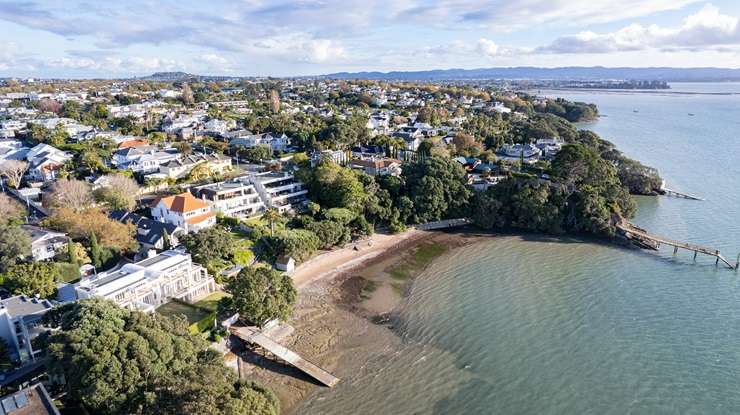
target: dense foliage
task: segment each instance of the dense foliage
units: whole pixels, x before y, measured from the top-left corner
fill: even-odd
[[[473,202],[473,220],[483,228],[495,228],[509,227],[551,233],[576,232],[607,236],[613,235],[616,221],[623,217],[628,218],[635,213],[635,204],[628,190],[620,183],[616,166],[602,158],[592,149],[580,144],[565,145],[552,163],[552,181],[542,180],[532,176],[514,176],[478,195]]]
[[[104,414],[177,414],[192,413],[232,415],[250,414],[275,415],[279,414],[279,402],[270,391],[251,383],[238,381],[232,370],[225,367],[219,353],[209,350],[208,345],[202,338],[190,335],[185,318],[169,318],[156,314],[146,314],[121,308],[111,302],[98,299],[90,299],[64,305],[49,312],[45,317],[46,324],[60,328],[48,339],[49,373],[64,376],[67,402],[80,404],[91,413]]]
[[[287,320],[297,299],[297,293],[290,275],[279,272],[271,268],[260,266],[255,267],[247,267],[241,270],[238,275],[228,281],[224,290],[231,296],[222,298],[219,302],[219,313],[226,315],[236,313],[254,323],[261,326],[272,319]]]

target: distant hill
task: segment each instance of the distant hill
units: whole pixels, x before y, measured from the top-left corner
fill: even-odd
[[[232,79],[235,77],[222,76],[200,75],[183,72],[156,72],[151,75],[137,78],[141,80],[165,82],[172,82],[192,80],[199,80],[212,81]]]
[[[630,67],[610,68],[598,67],[565,67],[551,68],[529,67],[512,67],[415,71],[371,72],[358,72],[354,73],[344,72],[329,74],[320,77],[327,79],[353,79],[427,81],[450,80],[482,80],[487,79],[520,80],[526,79],[535,80],[604,80],[608,79],[631,80],[696,81],[740,81],[740,69],[706,67],[702,68],[674,68],[666,67],[634,68]]]

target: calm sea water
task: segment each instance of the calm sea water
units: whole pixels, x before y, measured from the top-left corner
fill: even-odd
[[[699,257],[695,264],[690,253],[633,251],[581,240],[540,238],[532,236],[503,236],[459,249],[440,258],[414,284],[410,296],[400,311],[399,334],[402,340],[391,348],[377,351],[335,389],[321,391],[299,412],[309,414],[740,414],[740,274],[716,267],[711,259]],[[604,117],[585,126],[617,144],[627,154],[659,169],[671,187],[706,198],[706,202],[667,198],[640,198],[636,223],[661,235],[716,247],[733,260],[740,249],[740,96],[557,92],[562,97],[597,103]],[[674,90],[698,92],[740,92],[739,84],[674,84]]]

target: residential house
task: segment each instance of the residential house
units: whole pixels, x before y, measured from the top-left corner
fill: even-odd
[[[222,174],[231,168],[231,158],[220,154],[214,154],[196,153],[190,155],[173,159],[159,166],[159,172],[171,178],[179,178],[187,176],[197,165],[204,163],[208,165],[209,170],[213,173]]]
[[[54,181],[57,177],[63,165],[72,159],[72,155],[47,144],[42,144],[37,145],[29,150],[26,154],[26,159],[29,163],[27,175],[32,181],[43,182],[47,182]]]
[[[47,300],[19,295],[0,300],[0,336],[6,343],[12,359],[23,363],[35,360],[40,357],[42,350],[34,348],[33,340],[46,330],[41,326],[40,322],[46,312],[54,306]]]
[[[159,172],[160,166],[180,157],[180,153],[175,148],[169,148],[161,150],[154,146],[128,147],[113,154],[112,162],[120,169],[127,169],[137,173],[145,174]]]
[[[535,144],[542,152],[542,158],[549,160],[553,159],[556,154],[560,151],[564,143],[561,139],[557,138],[547,138],[543,139],[538,139]]]
[[[5,120],[0,123],[0,138],[11,138],[15,137],[16,131],[23,130],[26,126],[26,122],[18,120]]]
[[[110,213],[109,217],[122,223],[133,223],[136,227],[136,239],[142,248],[141,251],[146,251],[150,249],[162,250],[167,247],[166,239],[169,238],[169,245],[170,247],[179,245],[179,238],[186,233],[185,229],[172,223],[163,223],[134,213],[118,210]]]
[[[42,383],[37,383],[13,393],[0,397],[0,410],[3,415],[59,415],[60,413],[56,407],[53,400],[44,387]]]
[[[203,124],[204,133],[215,136],[222,137],[230,130],[236,127],[236,122],[233,120],[228,120],[212,119]]]
[[[250,179],[262,199],[264,204],[269,208],[274,208],[282,213],[302,208],[308,202],[307,195],[308,191],[301,182],[296,179],[290,172],[265,172],[252,175]]]
[[[265,204],[254,186],[247,176],[229,181],[216,183],[197,187],[192,190],[196,196],[207,202],[212,206],[214,210],[221,213],[225,216],[241,218],[245,218],[253,216],[265,210]]]
[[[348,156],[346,152],[339,150],[324,150],[322,151],[315,151],[311,156],[311,165],[315,166],[324,161],[332,162],[341,165],[346,165],[348,161]]]
[[[58,251],[69,243],[70,239],[65,233],[52,231],[41,227],[30,225],[22,225],[22,229],[28,233],[32,241],[31,246],[32,257],[34,261],[43,261],[52,259]]]
[[[173,224],[182,228],[189,232],[195,232],[205,228],[210,227],[216,224],[216,217],[210,205],[203,201],[194,197],[191,193],[185,192],[178,195],[157,198],[151,205],[151,214],[154,219],[161,222]]]
[[[389,158],[376,158],[372,159],[355,159],[349,162],[349,167],[359,169],[368,174],[374,176],[383,176],[387,175],[400,176],[402,163],[400,160]]]
[[[530,164],[538,161],[543,152],[536,146],[532,144],[506,144],[497,153],[498,157],[504,160],[517,161],[522,160],[526,163]]]
[[[168,250],[157,255],[132,264],[127,264],[112,272],[105,272],[83,278],[74,286],[78,299],[101,297],[113,301],[122,307],[151,313],[158,307],[174,299],[178,299],[189,302],[195,302],[216,290],[216,284],[205,268],[192,262],[191,255],[179,250]]]
[[[291,140],[286,134],[262,133],[264,134],[253,134],[235,137],[230,142],[230,146],[235,147],[247,147],[249,148],[261,145],[266,145],[270,147],[272,151],[283,152],[290,146]]]
[[[401,138],[405,141],[406,145],[406,150],[413,151],[417,151],[423,139],[424,135],[421,129],[412,127],[402,127],[402,128],[393,133],[393,137],[397,137]]]
[[[17,140],[4,140],[0,139],[0,162],[8,160],[24,160],[27,154],[30,149],[24,146],[22,142]]]

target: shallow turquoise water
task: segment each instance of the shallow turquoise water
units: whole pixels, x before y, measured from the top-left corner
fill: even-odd
[[[711,259],[698,257],[696,264],[689,253],[633,251],[581,240],[542,238],[526,235],[498,237],[445,254],[416,281],[399,318],[400,341],[372,355],[334,390],[319,392],[300,412],[308,414],[582,414],[707,414],[740,413],[740,275],[715,266]],[[584,126],[614,142],[629,155],[658,168],[671,187],[707,198],[702,202],[668,198],[640,198],[636,223],[662,235],[716,247],[733,259],[740,250],[740,192],[740,96],[607,93],[559,93],[567,98],[597,103],[604,118]],[[738,90],[738,84],[676,85],[675,90]]]

